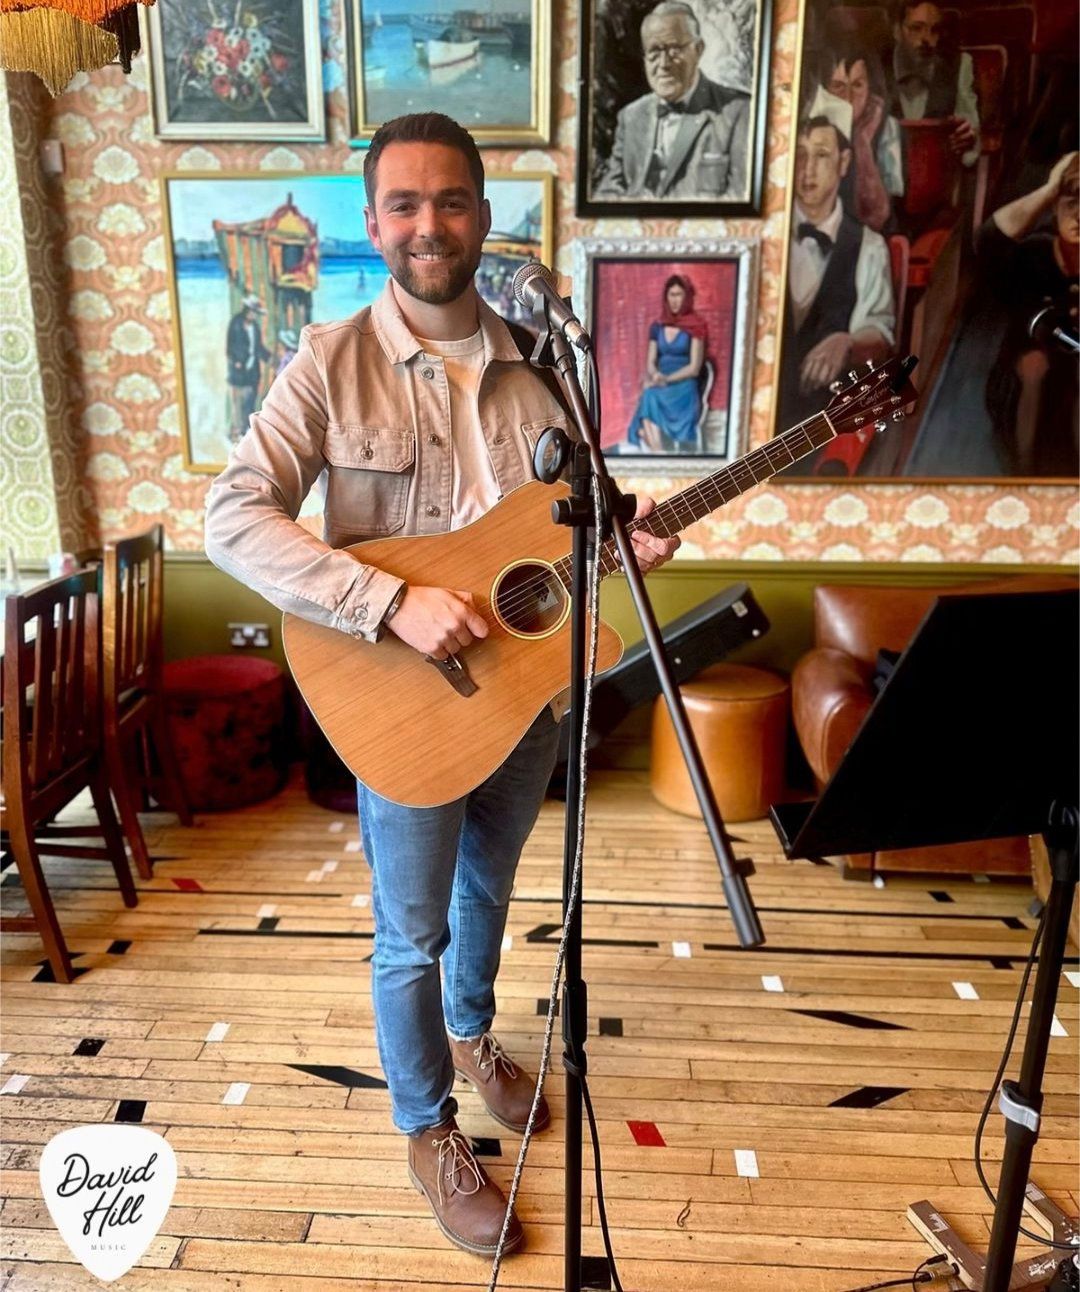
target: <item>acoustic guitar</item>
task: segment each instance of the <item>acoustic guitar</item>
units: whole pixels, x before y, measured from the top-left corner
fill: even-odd
[[[551,522],[552,501],[569,493],[569,486],[531,481],[515,489],[479,520],[450,533],[371,540],[347,548],[356,558],[415,584],[469,590],[489,627],[488,636],[439,664],[388,633],[375,644],[285,613],[282,637],[288,662],[308,706],[342,761],[373,791],[393,801],[411,806],[436,806],[469,793],[502,763],[544,707],[570,683],[569,627],[572,537],[569,529]],[[885,427],[918,397],[908,378],[916,360],[908,357],[851,374],[825,410],[659,504],[648,517],[627,525],[667,537],[675,534],[840,435]],[[596,671],[611,669],[623,652],[617,632],[601,621]],[[611,540],[597,552],[602,576],[619,568],[615,545]]]

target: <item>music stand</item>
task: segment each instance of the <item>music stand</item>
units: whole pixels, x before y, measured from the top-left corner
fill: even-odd
[[[1020,1216],[1025,1205],[1057,1243],[1072,1243],[1078,1227],[1027,1181],[1042,1101],[1041,1085],[1077,878],[1080,603],[1076,590],[942,595],[935,600],[819,798],[814,803],[775,805],[769,814],[787,857],[798,858],[927,846],[1040,832],[1046,839],[1053,877],[1019,1081],[1002,1083],[1001,1107],[1006,1119],[1006,1141],[990,1246],[985,1261],[964,1244],[926,1200],[912,1205],[908,1217],[939,1253],[954,1263],[965,1287],[993,1292],[1045,1283],[1064,1253],[1013,1264]]]

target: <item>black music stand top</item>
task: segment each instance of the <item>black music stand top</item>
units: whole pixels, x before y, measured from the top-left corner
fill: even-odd
[[[935,600],[816,802],[775,805],[769,815],[789,859],[927,846],[1037,833],[1045,829],[1051,802],[1078,802],[1078,712],[1080,708],[1080,598],[1076,591],[943,594]]]

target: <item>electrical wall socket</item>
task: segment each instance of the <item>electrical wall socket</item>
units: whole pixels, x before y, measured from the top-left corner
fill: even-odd
[[[260,623],[228,623],[230,646],[234,649],[268,649],[271,645],[269,625]]]

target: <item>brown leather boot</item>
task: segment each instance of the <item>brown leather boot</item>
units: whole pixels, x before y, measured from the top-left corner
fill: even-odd
[[[467,1081],[477,1090],[492,1117],[506,1128],[519,1132],[525,1131],[534,1096],[535,1081],[509,1058],[491,1032],[486,1032],[481,1037],[463,1041],[449,1038],[454,1067],[458,1076]],[[541,1095],[533,1132],[543,1131],[550,1123],[550,1112],[545,1097]]]
[[[411,1182],[427,1199],[440,1229],[451,1242],[470,1253],[492,1257],[497,1249],[506,1210],[506,1199],[475,1158],[469,1142],[457,1127],[456,1121],[451,1118],[438,1126],[409,1138],[408,1169]],[[524,1233],[516,1214],[512,1214],[503,1251],[507,1255],[522,1245]]]

